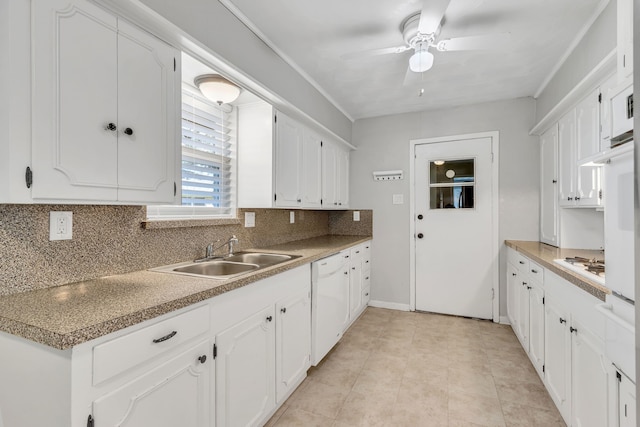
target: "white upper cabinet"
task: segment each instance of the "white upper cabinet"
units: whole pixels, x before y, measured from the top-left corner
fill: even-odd
[[[596,207],[601,205],[601,166],[586,166],[579,164],[585,159],[597,153],[600,145],[599,99],[600,89],[596,89],[558,121],[559,166],[560,172],[559,201],[560,207]]]
[[[238,134],[238,206],[244,208],[267,208],[272,207],[317,209],[321,208],[344,209],[348,203],[348,149],[339,144],[326,139],[316,132],[282,113],[265,103],[239,105]]]
[[[300,124],[283,114],[277,112],[276,116],[275,137],[275,169],[274,173],[275,189],[275,207],[302,207],[302,182],[301,178],[303,173],[303,130]]]
[[[32,6],[33,21],[32,34],[33,57],[32,152],[31,167],[34,179],[31,194],[34,200],[83,201],[138,203],[173,203],[176,187],[176,160],[179,144],[176,135],[177,126],[176,87],[179,77],[177,51],[154,37],[85,0],[35,0]]]
[[[618,79],[620,83],[627,78],[631,77],[633,72],[633,0],[617,0],[617,63]]]
[[[541,194],[540,217],[540,241],[555,246],[559,246],[558,218],[558,127],[556,123],[540,137],[541,153]]]

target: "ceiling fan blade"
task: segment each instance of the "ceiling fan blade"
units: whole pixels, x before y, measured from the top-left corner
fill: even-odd
[[[355,59],[374,56],[384,55],[388,54],[401,53],[411,49],[409,46],[401,46],[376,49],[363,51],[348,53],[341,56],[342,59]]]
[[[418,31],[423,34],[434,34],[438,29],[451,0],[423,0],[423,8],[421,12],[420,19],[418,27]]]
[[[504,43],[510,38],[510,33],[499,33],[497,34],[452,38],[439,41],[436,46],[437,50],[442,52],[451,51],[480,50],[495,50],[501,48]]]

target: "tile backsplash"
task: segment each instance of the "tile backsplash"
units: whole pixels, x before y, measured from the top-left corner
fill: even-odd
[[[202,257],[207,244],[220,240],[219,244],[235,234],[239,240],[238,250],[262,247],[329,234],[372,235],[372,211],[360,211],[360,222],[353,222],[353,211],[319,211],[295,210],[295,224],[289,224],[290,210],[269,209],[242,209],[238,211],[239,220],[235,224],[196,226],[173,228],[142,227],[146,218],[146,206],[50,205],[0,205],[0,295],[4,295],[154,267]],[[73,240],[49,241],[49,213],[53,210],[73,211]],[[256,227],[244,228],[244,211],[256,212]]]

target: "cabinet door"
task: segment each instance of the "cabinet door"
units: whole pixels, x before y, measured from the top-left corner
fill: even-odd
[[[515,333],[517,329],[517,319],[518,297],[517,292],[520,287],[520,281],[518,275],[518,269],[513,264],[509,263],[507,265],[507,313],[513,329]]]
[[[276,340],[276,399],[278,403],[288,396],[296,384],[305,376],[310,364],[311,340],[311,309],[310,288],[308,284],[302,291],[276,304],[277,325]]]
[[[275,206],[282,207],[300,207],[302,203],[301,194],[301,185],[303,152],[302,135],[302,129],[299,124],[285,115],[278,112],[277,114],[275,148]]]
[[[520,275],[526,279],[521,282],[520,290],[518,293],[518,302],[517,300],[518,308],[517,335],[520,340],[523,347],[527,353],[529,349],[529,286],[527,277]]]
[[[579,162],[599,152],[600,114],[600,104],[599,100],[600,90],[599,88],[593,91],[576,106],[576,160]]]
[[[541,148],[541,195],[540,218],[540,240],[545,243],[557,246],[559,244],[558,239],[558,128],[556,124],[542,135],[540,140]]]
[[[176,134],[176,118],[179,113],[176,107],[176,72],[173,65],[179,58],[176,50],[147,33],[119,19],[118,28],[118,132],[118,200],[153,203],[162,202],[171,203],[174,199],[175,166],[176,147],[179,143]]]
[[[275,321],[274,305],[270,306],[216,336],[217,351],[216,368],[216,426],[240,426],[257,425],[275,406]]]
[[[349,152],[347,149],[340,147],[337,151],[337,173],[336,194],[338,205],[342,208],[348,207],[349,201]]]
[[[321,207],[322,191],[321,171],[322,165],[322,147],[323,143],[318,135],[309,130],[305,129],[303,137],[303,166],[302,170],[303,178],[302,194],[303,192],[302,203],[302,207]]]
[[[32,4],[33,88],[37,96],[33,97],[32,112],[32,168],[34,172],[34,183],[31,194],[34,199],[54,199],[115,201],[117,197],[117,130],[106,129],[110,123],[117,127],[117,18],[85,0],[34,0]]]
[[[206,341],[195,346],[146,374],[94,401],[93,412],[97,425],[105,427],[134,427],[143,426],[166,427],[206,427],[211,425],[209,418],[211,399],[209,395],[210,371],[213,360],[210,356],[211,345]]]
[[[556,306],[552,299],[547,296],[545,302],[545,311],[544,326],[545,334],[544,349],[545,371],[545,384],[550,395],[566,422],[570,425],[571,411],[571,337],[569,330],[568,315],[563,308]]]
[[[637,427],[636,420],[636,387],[630,380],[623,375],[621,375],[619,382],[618,410],[620,427]]]
[[[322,149],[322,191],[323,207],[328,208],[336,208],[338,203],[337,196],[337,147],[329,141],[324,141]]]
[[[350,290],[349,295],[350,317],[351,322],[356,318],[363,307],[362,295],[363,285],[363,276],[361,258],[356,259],[352,259],[349,272],[349,288]]]
[[[572,383],[571,387],[572,393],[571,405],[572,409],[572,426],[601,426],[606,427],[608,423],[609,384],[610,378],[610,362],[606,362],[604,356],[604,344],[582,324],[573,319],[572,324],[571,366],[572,374]]]
[[[618,79],[621,81],[631,76],[633,72],[633,12],[634,0],[617,0],[617,63]]]
[[[560,206],[572,206],[576,203],[574,202],[576,182],[576,163],[575,159],[576,117],[574,109],[560,119],[558,123],[558,147],[559,167],[559,200]]]
[[[529,354],[535,368],[540,376],[543,377],[544,357],[544,307],[543,302],[544,296],[544,292],[540,284],[533,283],[529,292]]]

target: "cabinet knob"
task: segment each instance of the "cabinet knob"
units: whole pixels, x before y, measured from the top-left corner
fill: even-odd
[[[348,275],[348,271],[346,271],[345,270],[344,275]]]
[[[131,128],[127,127],[124,131],[125,134],[130,136],[133,135],[134,132],[133,131]]]
[[[531,288],[531,286],[527,286],[527,289],[530,290]]]
[[[301,203],[301,199],[300,198],[296,200],[298,202],[296,203]]]
[[[421,214],[419,214],[417,217],[418,220],[421,220],[425,217]]]
[[[559,317],[559,321],[561,324],[566,323],[566,319],[560,318]]]
[[[357,268],[353,267],[352,266],[352,270],[355,270]]]
[[[417,236],[420,240],[421,239],[424,237],[423,233],[418,233]]]
[[[365,296],[369,296],[369,293],[366,293]]]
[[[535,274],[539,273],[538,272],[537,270],[533,269],[531,269],[531,272]]]
[[[203,355],[197,358],[199,359],[196,360],[200,361],[201,364],[204,364],[206,362],[207,358],[207,356],[205,355]]]
[[[524,265],[526,263],[523,261],[519,261],[519,265],[520,264]]]
[[[512,273],[512,276],[517,276],[517,274],[516,273]]]
[[[554,178],[552,181],[553,184],[556,184],[557,182],[556,178],[555,180]]]
[[[280,308],[282,309],[280,310],[282,313],[286,313],[287,309],[286,311],[286,307],[282,307],[284,308]]]
[[[272,316],[269,316],[265,319],[269,322],[271,322],[273,320]]]
[[[573,333],[578,331],[577,328],[570,327],[570,332]]]
[[[579,195],[578,197],[577,195],[575,198],[576,201],[579,201],[580,199]]]
[[[573,200],[573,198],[569,196],[568,198],[567,196],[567,200],[569,201]]]
[[[118,130],[117,129],[117,127],[114,123],[110,123],[105,126],[105,130],[114,131]]]

